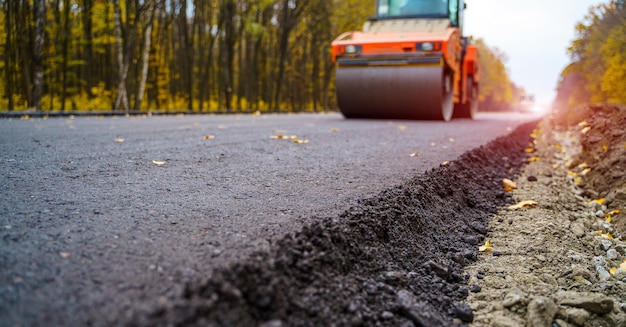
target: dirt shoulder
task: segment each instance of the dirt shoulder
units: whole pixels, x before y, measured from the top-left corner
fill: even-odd
[[[516,202],[535,200],[536,204],[516,209],[505,208],[491,218],[489,225],[491,231],[487,237],[492,247],[479,254],[477,263],[468,266],[470,293],[466,302],[474,311],[473,326],[626,326],[626,244],[623,240],[626,223],[625,197],[626,135],[623,129],[626,118],[626,107],[596,105],[576,108],[574,117],[561,112],[544,119],[533,134],[535,139],[528,149],[531,161],[515,180],[517,187],[511,193]]]

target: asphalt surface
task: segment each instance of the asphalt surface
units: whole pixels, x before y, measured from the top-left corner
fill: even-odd
[[[236,262],[256,250],[267,248],[279,237],[296,231],[306,223],[325,217],[337,217],[359,199],[371,197],[494,139],[507,134],[523,122],[537,118],[529,115],[483,114],[477,121],[455,120],[447,122],[345,120],[337,114],[304,114],[300,115],[67,118],[16,120],[0,120],[0,325],[105,325],[121,321],[138,308],[179,290],[185,281],[212,273],[212,269]],[[297,143],[292,139],[275,139],[276,135],[295,136],[306,143]]]

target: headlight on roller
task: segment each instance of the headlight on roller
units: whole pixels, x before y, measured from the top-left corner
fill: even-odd
[[[344,53],[347,54],[360,54],[362,50],[362,46],[358,45],[346,45],[344,49]]]
[[[434,51],[441,51],[441,43],[439,42],[425,42],[421,43],[417,43],[416,46],[416,50],[419,51],[429,52]]]

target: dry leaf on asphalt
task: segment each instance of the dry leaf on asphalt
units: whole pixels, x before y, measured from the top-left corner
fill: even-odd
[[[513,189],[517,189],[517,186],[515,182],[509,179],[506,179],[506,178],[502,180],[502,183],[506,192],[509,192],[513,190]]]
[[[166,162],[165,161],[161,161],[153,160],[152,163],[158,166],[161,166],[166,164]]]
[[[66,259],[70,257],[71,255],[70,253],[66,252],[60,252],[59,254],[62,258]]]
[[[118,137],[116,139],[115,137],[115,142],[118,143],[122,143],[126,140],[124,138]]]
[[[208,134],[204,136],[204,139],[207,140],[213,139],[216,137],[213,135],[208,135]]]
[[[417,152],[415,152],[411,154],[410,157],[418,157],[419,155],[419,153]]]
[[[538,202],[531,200],[527,200],[518,203],[514,205],[509,206],[508,208],[513,210],[528,207],[533,207],[538,205]]]
[[[339,129],[334,127],[329,130],[333,133],[335,133],[339,131]]]
[[[305,139],[301,140],[296,137],[294,137],[292,138],[294,143],[301,144],[305,144],[309,142],[309,141]]]

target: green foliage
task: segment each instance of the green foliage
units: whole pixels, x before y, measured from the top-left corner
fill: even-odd
[[[623,1],[613,1],[590,8],[584,19],[575,26],[577,37],[572,43],[568,50],[573,62],[562,71],[555,106],[559,108],[574,107],[579,104],[604,102],[613,103],[626,103],[626,6]]]

